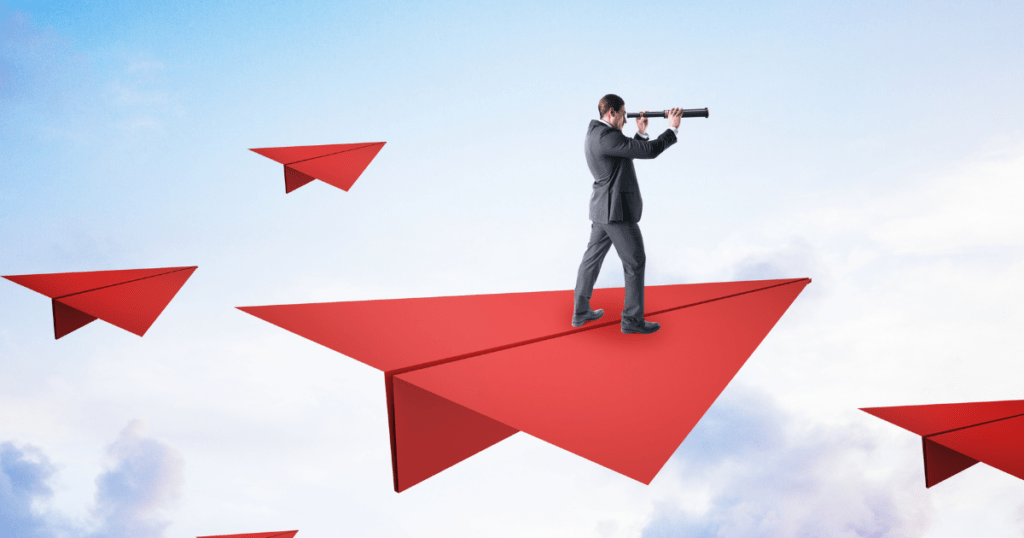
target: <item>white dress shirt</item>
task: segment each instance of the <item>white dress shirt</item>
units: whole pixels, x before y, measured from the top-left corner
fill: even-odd
[[[649,139],[649,135],[646,133],[638,133],[642,138],[646,140]],[[678,128],[676,127],[669,127],[669,129],[673,131],[674,134],[678,135]],[[599,117],[599,121],[604,124],[614,128],[615,127],[601,119]]]

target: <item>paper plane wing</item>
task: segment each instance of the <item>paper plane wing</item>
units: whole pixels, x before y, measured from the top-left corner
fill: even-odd
[[[250,307],[240,309],[384,371],[388,396],[395,489],[399,492],[521,430],[640,481],[649,483],[810,279],[791,279],[646,287],[646,318],[664,323],[662,330],[650,335],[623,335],[619,327],[623,288],[596,290],[591,305],[606,310],[606,317],[579,328],[570,327],[572,291]]]
[[[982,462],[1024,480],[1024,460],[1020,456],[1024,441],[1024,400],[865,408],[861,410],[922,436],[926,486],[931,487],[977,463]]]
[[[197,537],[198,538],[294,538],[299,530],[294,530],[292,531],[284,531],[260,533],[237,534],[231,535],[216,535]]]
[[[340,144],[266,148],[253,148],[252,151],[276,161],[284,165],[286,193],[294,190],[317,178],[347,192],[384,145],[385,142],[370,143]]]
[[[5,278],[47,296],[52,300],[55,337],[58,339],[96,319],[100,319],[140,336],[145,334],[197,267],[196,266],[147,269],[4,276]]]

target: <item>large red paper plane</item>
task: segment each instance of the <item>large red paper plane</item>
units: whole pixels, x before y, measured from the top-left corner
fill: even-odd
[[[161,268],[4,276],[5,278],[51,298],[52,302],[55,339],[60,338],[99,318],[139,336],[144,335],[191,275],[197,266]]]
[[[197,538],[295,538],[295,536],[300,531],[281,531],[273,533],[260,533],[238,534],[219,534],[215,536],[200,536]]]
[[[623,303],[623,288],[597,289],[590,303],[608,314],[577,329],[570,326],[573,291],[564,291],[246,307],[243,311],[385,372],[395,491],[400,492],[520,431],[527,433],[648,485],[809,281],[800,279],[657,286],[646,287],[646,318],[662,323],[661,330],[650,335],[621,334],[617,312]]]
[[[381,149],[386,142],[374,143],[360,143],[286,147],[252,148],[252,151],[278,162],[284,165],[285,188],[288,193],[316,179],[320,180],[347,192]]]
[[[1024,400],[1003,401],[862,408],[866,412],[912,432],[922,437],[926,487],[931,487],[979,462],[982,462],[1024,480],[1024,458],[1021,454],[1024,446]]]

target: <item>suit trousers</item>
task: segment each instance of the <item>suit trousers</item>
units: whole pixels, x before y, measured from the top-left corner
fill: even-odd
[[[593,293],[593,289],[604,259],[610,247],[614,245],[623,266],[625,281],[625,296],[622,322],[638,323],[643,319],[644,307],[644,279],[646,258],[642,236],[638,224],[634,222],[613,222],[604,224],[594,222],[589,242],[578,271],[576,286],[574,292],[574,314],[582,314],[588,312],[590,308],[589,301]]]

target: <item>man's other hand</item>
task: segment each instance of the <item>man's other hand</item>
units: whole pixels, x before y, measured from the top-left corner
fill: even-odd
[[[642,117],[636,117],[637,127],[640,134],[646,134],[646,129],[648,125],[649,119],[650,118]],[[646,110],[641,112],[641,114],[648,112]]]
[[[671,108],[667,113],[667,118],[669,122],[669,126],[673,128],[679,128],[683,112],[683,109],[679,108]]]

